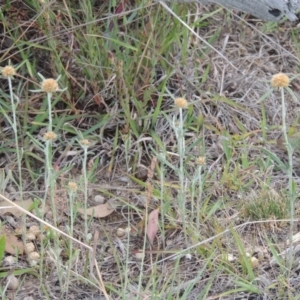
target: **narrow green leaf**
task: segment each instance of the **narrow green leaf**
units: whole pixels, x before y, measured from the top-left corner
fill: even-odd
[[[282,170],[286,171],[288,170],[288,166],[285,165],[279,158],[275,153],[273,153],[267,149],[264,148],[263,151],[264,152],[269,156],[274,163],[276,163],[277,166]]]
[[[4,235],[0,237],[0,262],[1,262],[4,256],[4,253],[6,245],[6,236]]]

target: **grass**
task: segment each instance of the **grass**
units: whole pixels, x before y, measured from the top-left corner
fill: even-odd
[[[0,51],[2,68],[8,65],[16,67],[17,75],[0,78],[0,138],[1,195],[4,205],[17,206],[23,213],[23,218],[0,212],[0,293],[2,299],[23,299],[25,295],[37,299],[71,298],[96,299],[100,292],[104,299],[231,299],[241,297],[256,299],[298,299],[299,289],[294,276],[298,259],[293,249],[298,223],[298,126],[299,114],[296,101],[299,97],[298,81],[299,61],[298,28],[288,21],[277,23],[262,23],[243,15],[241,19],[228,11],[216,6],[209,7],[193,4],[173,4],[169,6],[140,0],[134,4],[111,1],[106,3],[65,1],[49,2],[27,0],[18,6],[14,2],[5,4],[0,13],[2,42]],[[281,71],[292,79],[288,89],[274,90],[270,84],[271,76]],[[26,248],[32,242],[35,251],[16,255],[6,250],[15,244],[8,233],[14,233]],[[41,82],[46,78],[58,78],[59,91],[41,91]],[[87,213],[88,207],[101,207],[99,214],[109,207],[113,209],[111,214],[98,218]],[[35,200],[29,212],[24,210],[15,201]],[[149,214],[159,208],[159,221],[151,225]],[[148,239],[147,231],[151,226],[158,231],[152,244]],[[186,98],[188,107],[175,106],[174,99]],[[38,226],[39,232],[29,241],[32,225]],[[12,288],[12,274],[17,280],[17,286]]]

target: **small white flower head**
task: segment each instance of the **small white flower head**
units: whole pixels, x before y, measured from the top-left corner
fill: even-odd
[[[14,67],[10,65],[8,65],[2,68],[1,69],[1,73],[4,78],[12,78],[15,74],[16,76],[16,71]]]

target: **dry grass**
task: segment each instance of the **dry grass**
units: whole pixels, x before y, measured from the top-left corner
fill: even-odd
[[[216,6],[176,4],[171,7],[174,14],[191,27],[198,36],[194,34],[162,5],[145,1],[127,1],[122,11],[121,4],[62,1],[44,4],[33,1],[22,2],[20,7],[13,1],[3,7],[1,18],[1,67],[10,63],[16,67],[18,74],[12,81],[17,106],[16,115],[17,141],[23,150],[17,155],[11,122],[12,116],[7,79],[1,79],[0,192],[10,200],[35,199],[37,204],[31,209],[32,216],[17,217],[0,211],[1,228],[13,232],[21,226],[26,231],[35,223],[43,232],[43,238],[34,242],[36,251],[43,254],[36,265],[30,265],[27,255],[19,255],[16,263],[8,264],[3,260],[0,272],[0,291],[3,299],[22,299],[26,296],[41,299],[238,299],[298,299],[298,252],[294,248],[292,265],[282,251],[286,249],[288,237],[298,232],[298,204],[296,200],[291,213],[287,150],[283,143],[281,95],[278,91],[271,92],[270,79],[275,73],[284,72],[292,78],[298,74],[299,57],[298,28],[292,22],[264,23],[244,15],[240,17]],[[57,137],[45,153],[43,137],[49,124],[49,109],[45,94],[29,92],[39,87],[38,71],[46,78],[61,76],[58,86],[67,88],[65,92],[52,94],[52,125]],[[299,104],[286,93],[287,134],[295,150],[293,158],[293,184],[297,195],[299,161],[298,156]],[[84,219],[77,209],[85,207],[85,202],[90,207],[106,202],[116,210],[109,217]],[[160,209],[159,231],[153,245],[146,240],[147,217],[155,207]],[[184,149],[179,148],[180,114],[174,103],[175,97],[184,97],[190,105],[183,111]],[[5,289],[10,272],[20,280],[17,290]],[[299,99],[299,80],[295,77],[290,86],[295,98]],[[73,195],[68,187],[69,181],[76,182],[78,189]],[[91,142],[87,151],[81,146],[84,138]],[[123,237],[118,234],[118,228],[126,229]],[[57,234],[58,229],[67,235]]]

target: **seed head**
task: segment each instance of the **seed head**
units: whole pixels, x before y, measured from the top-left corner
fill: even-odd
[[[81,146],[86,147],[90,146],[91,142],[89,141],[90,140],[84,139],[80,141]]]
[[[59,90],[59,88],[57,80],[51,78],[43,80],[42,84],[41,82],[41,87],[42,91],[46,92],[47,93],[53,93]]]
[[[275,88],[287,88],[289,86],[290,80],[288,76],[282,73],[274,74],[271,80],[271,86]]]
[[[202,166],[204,166],[206,163],[206,158],[205,157],[201,157],[201,156],[196,159],[196,164]]]
[[[8,276],[7,279],[7,288],[10,290],[17,290],[20,284],[18,278],[16,277],[12,274]]]
[[[57,136],[54,132],[50,131],[51,132],[46,132],[44,135],[44,140],[48,141],[52,141],[57,138]]]
[[[68,188],[72,191],[76,191],[77,189],[77,184],[74,182],[69,182],[68,184]]]
[[[184,98],[177,98],[174,100],[175,106],[177,106],[178,108],[185,109],[188,107],[188,103],[186,99]]]
[[[3,77],[8,78],[9,78],[13,77],[16,73],[16,71],[14,67],[9,65],[5,66],[4,68],[2,68],[1,72]]]

